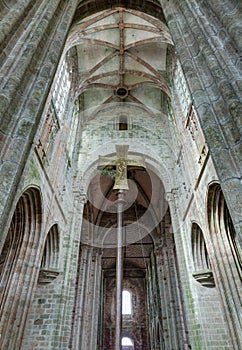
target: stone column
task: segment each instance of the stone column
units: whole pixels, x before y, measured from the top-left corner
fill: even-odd
[[[73,350],[77,350],[80,349],[80,345],[81,341],[84,327],[84,316],[85,302],[85,298],[88,282],[90,255],[90,247],[86,246],[82,246],[81,251],[79,263],[78,277],[77,284],[75,307],[74,321],[72,337],[71,341]]]
[[[4,238],[8,227],[9,211],[12,205],[18,184],[39,123],[50,88],[65,42],[66,38],[77,4],[77,0],[58,0],[48,1],[44,0],[32,1],[15,1],[8,12],[5,6],[5,18],[0,26],[1,39],[0,46],[0,60],[1,64],[0,75],[1,92],[0,119],[1,128],[0,135],[0,153],[1,158],[0,171],[0,211],[1,215],[0,220],[1,225],[0,232]]]
[[[178,264],[178,269],[177,274],[180,278],[182,282],[179,287],[176,283],[175,288],[177,289],[181,287],[179,291],[180,298],[185,301],[183,316],[180,320],[182,324],[182,340],[184,349],[189,349],[190,344],[195,348],[200,344],[206,350],[206,346],[203,341],[201,332],[199,333],[193,326],[195,322],[196,325],[195,312],[195,306],[193,300],[191,296],[191,288],[189,282],[189,269],[184,255],[186,250],[184,245],[186,244],[183,233],[182,228],[181,214],[177,203],[178,201],[178,189],[174,189],[165,195],[168,202],[169,206],[172,224],[172,230],[174,233],[174,241],[176,249],[176,253]],[[180,299],[177,304],[181,307]],[[189,329],[189,335],[187,334]]]
[[[69,228],[64,238],[63,249],[63,265],[64,269],[63,274],[62,288],[61,292],[62,302],[59,306],[57,324],[58,326],[55,335],[56,340],[55,349],[68,349],[71,341],[72,334],[71,327],[73,319],[73,311],[75,307],[76,283],[78,268],[79,249],[81,242],[81,231],[83,216],[83,211],[86,200],[86,195],[78,191],[74,193],[74,202],[73,211],[69,211],[69,217],[71,218]]]
[[[241,104],[239,98],[239,90],[236,86],[236,80],[238,76],[239,68],[239,54],[234,47],[231,48],[231,55],[228,50],[224,50],[224,63],[218,56],[218,48],[211,39],[211,33],[205,32],[211,20],[207,12],[205,4],[200,1],[180,0],[174,0],[170,1],[160,0],[173,39],[177,54],[182,66],[193,100],[194,105],[198,115],[201,127],[203,131],[226,199],[235,228],[241,242],[241,236],[242,188],[240,179],[241,175],[242,160],[241,155],[241,138],[239,129],[241,128]],[[217,12],[226,11],[226,5],[225,7],[220,3],[216,3]],[[222,45],[226,42],[221,37],[220,38]],[[230,33],[234,31],[231,23]],[[224,1],[228,6],[229,0]],[[236,14],[238,7],[234,7]]]
[[[97,337],[99,309],[100,299],[99,301],[100,294],[101,272],[101,251],[102,250],[90,247],[86,247],[87,251],[86,269],[86,273],[85,280],[81,281],[82,288],[84,285],[84,291],[82,295],[83,299],[77,300],[80,304],[81,324],[80,337],[78,343],[75,348],[72,349],[78,350],[80,349],[91,350],[95,349],[97,345]]]
[[[94,274],[94,279],[93,288],[94,292],[93,297],[91,315],[92,313],[92,319],[91,332],[92,336],[90,340],[89,350],[90,349],[91,350],[96,349],[97,345],[98,331],[98,325],[99,311],[101,300],[100,301],[101,293],[101,289],[102,279],[101,281],[102,270],[101,261],[102,257],[102,253],[101,249],[95,249],[94,255],[95,259]]]
[[[164,299],[161,298],[161,302],[164,316],[163,318],[166,318],[165,322],[163,324],[167,326],[163,330],[165,343],[167,348],[173,349],[184,348],[183,344],[179,344],[179,335],[175,311],[176,305],[177,299],[176,301],[176,296],[174,292],[176,290],[173,277],[174,273],[173,267],[171,263],[173,253],[172,249],[167,247],[163,247],[161,252],[156,252],[156,256],[162,254],[163,265],[159,266],[161,274],[160,287],[163,291],[162,296],[163,294]]]
[[[77,350],[81,349],[90,350],[95,349],[97,345],[99,309],[100,299],[101,277],[101,249],[94,248],[83,244],[81,248],[79,263],[75,301],[74,322],[71,343],[71,350]]]
[[[242,4],[240,0],[224,0],[219,3],[223,6],[218,6],[218,1],[214,0],[205,1],[198,1],[198,3],[202,5],[210,11],[211,13],[211,9],[216,16],[223,25],[225,30],[229,33],[232,39],[236,45],[238,50],[240,50],[242,46],[241,29],[241,22]]]

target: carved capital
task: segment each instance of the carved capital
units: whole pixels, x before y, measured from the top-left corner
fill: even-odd
[[[85,204],[87,201],[87,194],[85,193],[83,193],[79,191],[74,191],[74,196],[76,204],[77,203]]]
[[[168,203],[174,202],[175,201],[177,196],[178,196],[178,189],[176,188],[174,189],[172,189],[171,192],[167,192],[166,195],[166,199]]]

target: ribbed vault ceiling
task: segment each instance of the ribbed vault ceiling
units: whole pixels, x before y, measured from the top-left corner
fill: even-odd
[[[84,94],[85,100],[85,108],[89,108],[94,107],[93,103],[105,104],[111,102],[132,102],[146,105],[147,97],[149,101],[147,104],[151,107],[158,108],[160,104],[161,91],[168,95],[170,94],[169,88],[166,78],[167,47],[172,41],[167,28],[165,24],[159,20],[140,11],[118,7],[97,13],[77,22],[74,26],[68,41],[68,46],[71,47],[75,46],[77,51],[78,68],[79,82],[76,90],[77,95]]]
[[[168,28],[165,23],[162,11],[158,1],[111,1],[109,6],[106,1],[81,1],[77,10],[74,22],[67,43],[66,51],[71,48],[75,48],[76,52],[78,76],[76,87],[76,96],[81,96],[83,110],[94,109],[93,117],[98,119],[98,110],[107,110],[102,106],[118,106],[118,110],[125,110],[124,105],[140,106],[146,110],[160,110],[170,92],[169,85],[167,81],[167,66],[168,50],[172,43]],[[124,221],[127,243],[125,247],[125,265],[131,265],[144,270],[150,253],[153,248],[153,240],[160,236],[161,208],[161,203],[164,198],[164,188],[159,178],[152,174],[136,172],[132,174],[132,179],[135,186],[130,185],[130,190],[126,196],[126,201],[133,204],[127,207],[124,214]],[[84,244],[93,244],[99,246],[107,246],[103,256],[103,266],[108,269],[113,268],[115,263],[116,229],[117,222],[116,211],[111,210],[116,197],[112,191],[113,183],[105,177],[101,177],[101,182],[99,178],[94,178],[90,184],[88,197],[89,201],[85,207],[83,230],[82,235]],[[100,123],[104,123],[107,116],[103,115],[100,119]],[[101,184],[102,191],[95,189]],[[135,122],[135,109],[133,109],[133,119]],[[93,229],[89,228],[91,222]],[[134,193],[136,188],[139,193]],[[137,236],[134,240],[134,232]]]

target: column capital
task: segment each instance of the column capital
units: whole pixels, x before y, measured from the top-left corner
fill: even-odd
[[[178,188],[176,188],[172,189],[170,192],[166,192],[166,199],[168,203],[174,202],[176,198],[178,195]]]
[[[87,201],[87,194],[85,192],[77,191],[72,192],[74,193],[74,197],[76,202],[83,204],[85,204]]]

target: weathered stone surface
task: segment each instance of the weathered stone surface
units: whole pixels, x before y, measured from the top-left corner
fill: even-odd
[[[0,106],[1,155],[0,166],[0,212],[1,216],[0,249],[0,280],[1,328],[0,347],[7,350],[114,349],[115,327],[115,242],[117,222],[113,179],[97,170],[99,156],[113,156],[116,145],[129,145],[129,157],[143,156],[147,167],[142,172],[131,167],[127,172],[130,191],[126,193],[123,231],[125,235],[123,288],[132,293],[132,314],[123,317],[123,335],[131,338],[136,349],[200,349],[239,350],[241,346],[241,324],[238,316],[241,260],[240,256],[242,197],[241,183],[242,163],[241,120],[239,38],[241,7],[238,0],[187,0],[109,1],[19,0],[15,1],[0,1],[0,9],[4,17],[0,25],[0,82],[2,88]],[[194,226],[199,227],[200,233],[194,240]],[[117,89],[125,90],[125,96],[118,96]],[[131,236],[136,242],[126,243]]]

